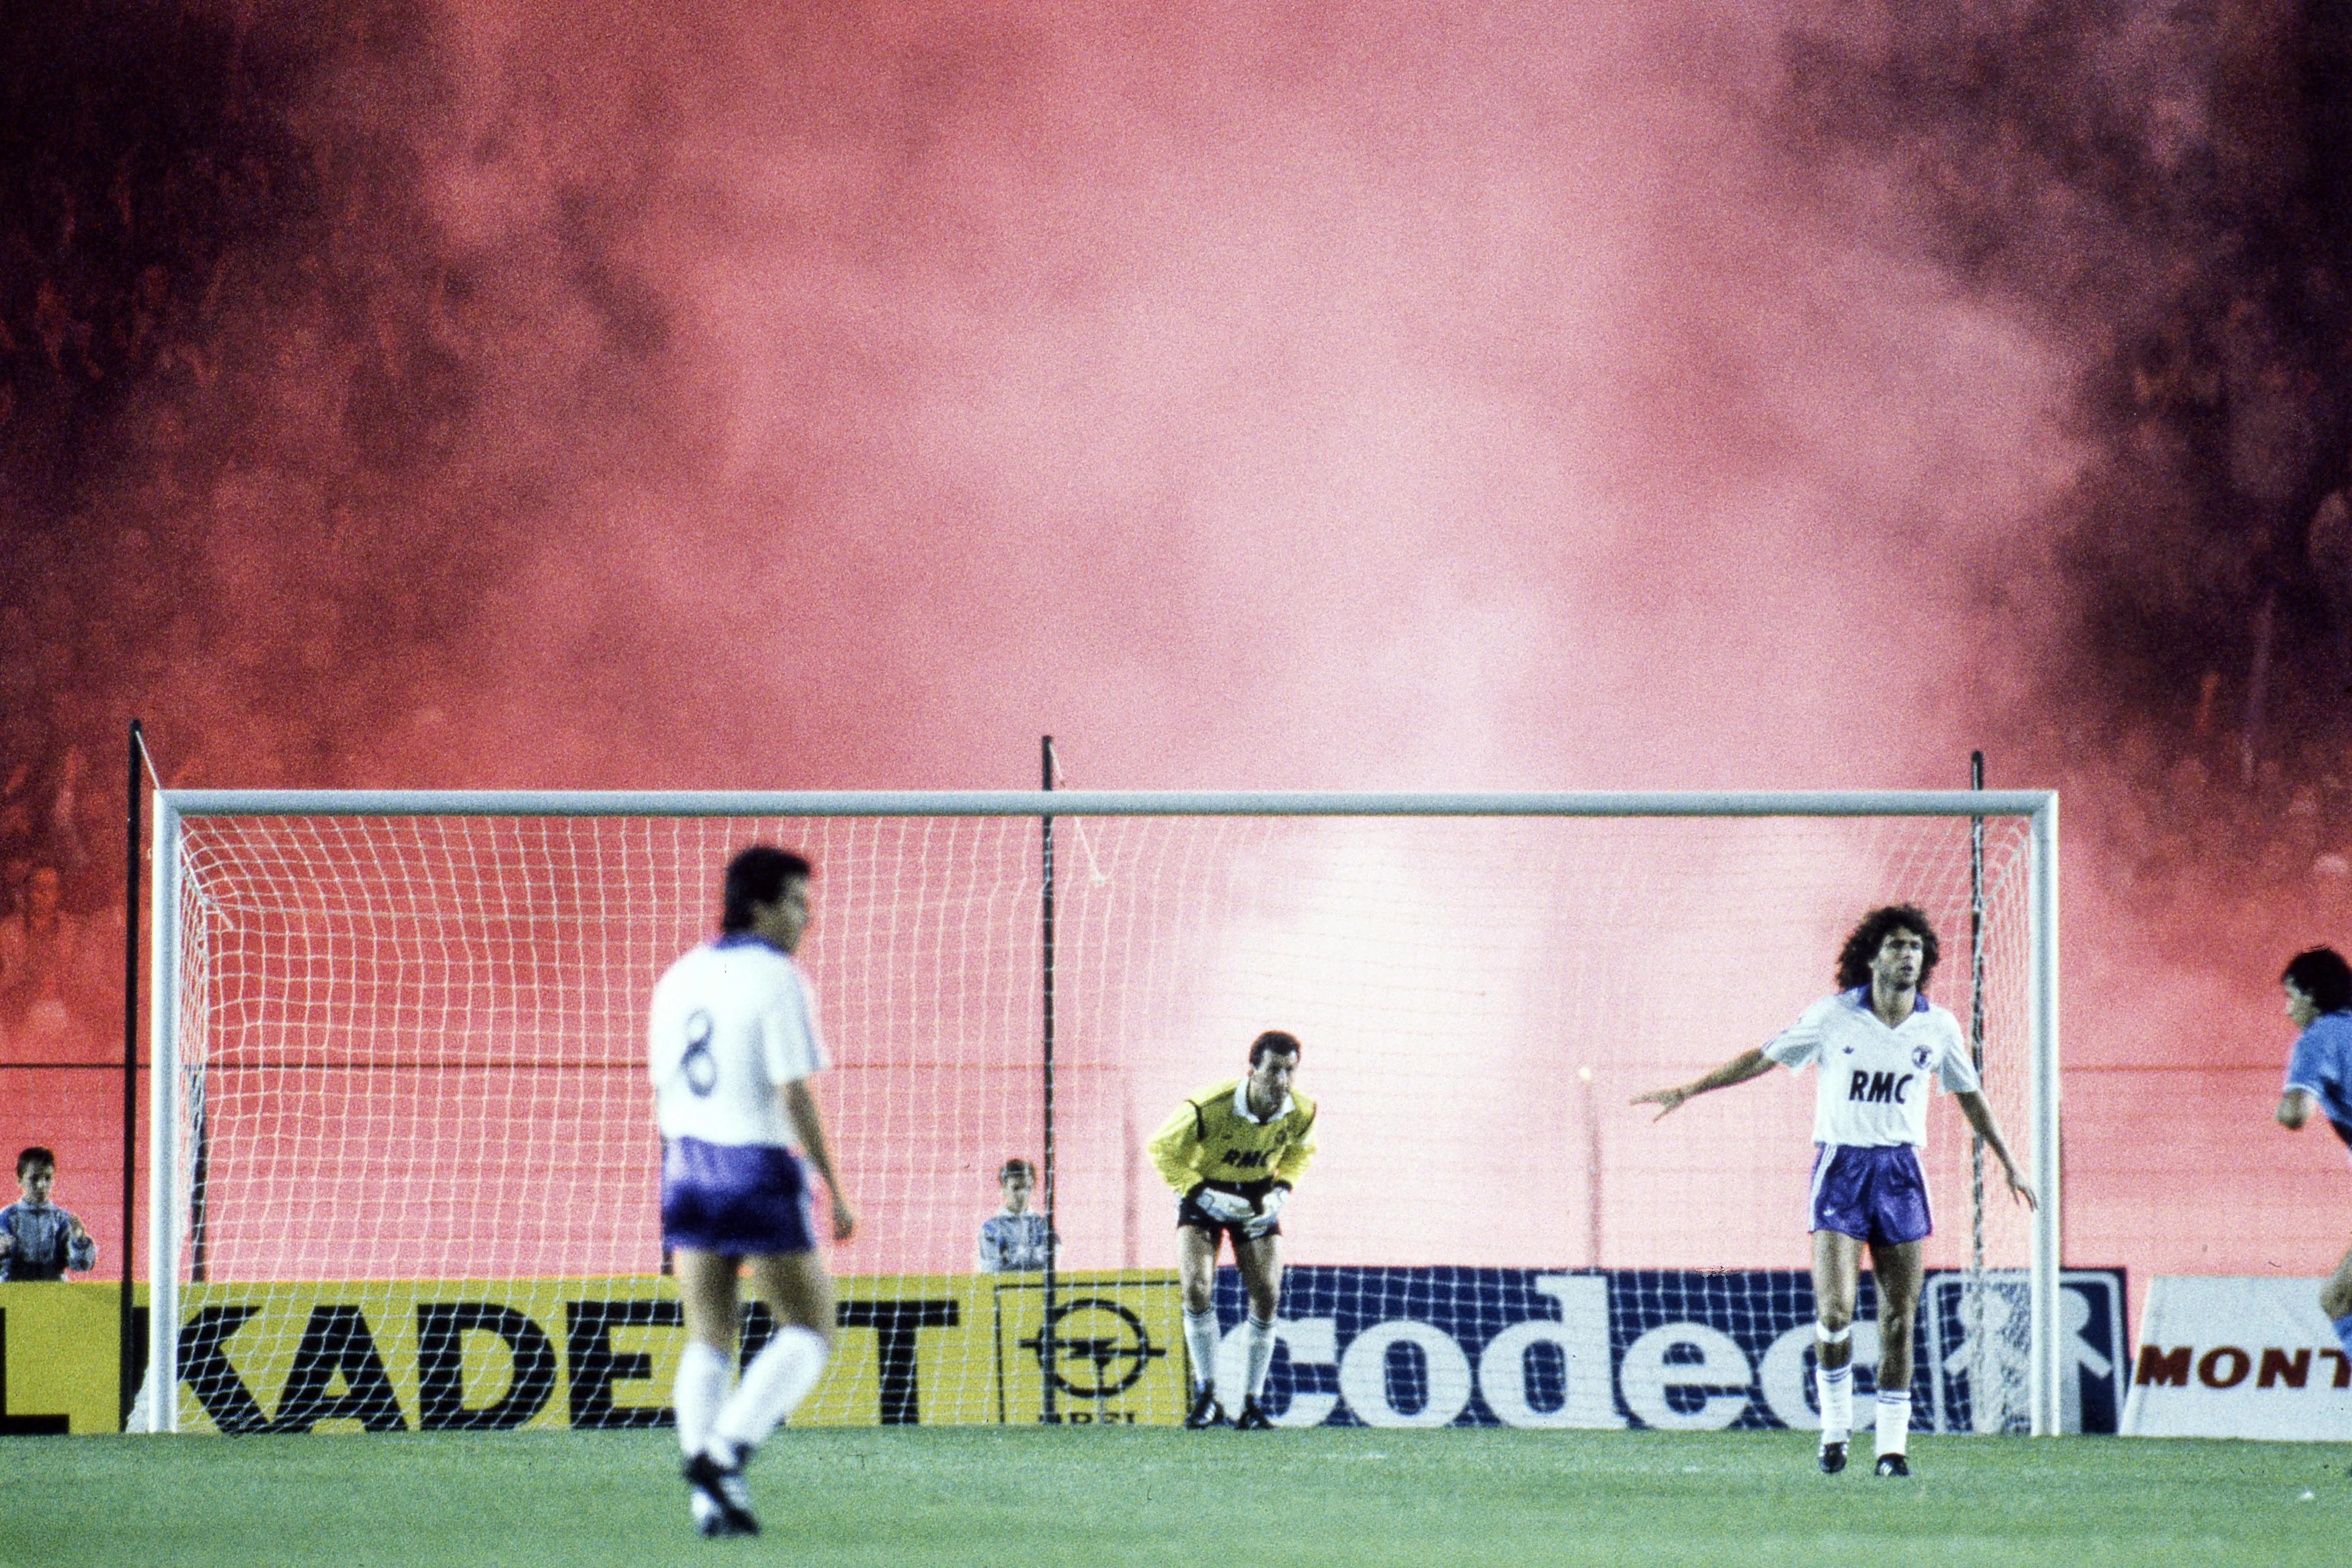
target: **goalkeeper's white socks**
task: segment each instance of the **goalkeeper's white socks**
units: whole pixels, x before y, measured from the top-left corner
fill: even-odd
[[[1880,1390],[1876,1399],[1876,1422],[1875,1452],[1879,1457],[1906,1454],[1911,1418],[1911,1396],[1907,1390],[1897,1392]]]
[[[682,1354],[674,1388],[677,1430],[681,1450],[689,1457],[702,1449],[725,1398],[730,1369],[730,1357],[719,1349],[698,1341],[689,1341]]]
[[[1250,1314],[1247,1319],[1244,1343],[1246,1355],[1244,1385],[1245,1396],[1253,1401],[1261,1395],[1270,1366],[1276,1338],[1274,1322]]]
[[[814,1385],[829,1356],[824,1338],[807,1327],[793,1324],[780,1327],[769,1343],[745,1369],[734,1392],[722,1405],[714,1422],[709,1447],[731,1469],[761,1442],[786,1418]]]
[[[1823,1443],[1847,1441],[1853,1429],[1853,1368],[1851,1362],[1832,1371],[1816,1363],[1816,1392],[1821,1414]],[[1851,1325],[1832,1333],[1816,1325],[1816,1338],[1818,1346],[1851,1343]]]
[[[1197,1314],[1188,1309],[1183,1313],[1184,1334],[1191,1359],[1194,1392],[1213,1385],[1219,1341],[1218,1319],[1213,1308]]]

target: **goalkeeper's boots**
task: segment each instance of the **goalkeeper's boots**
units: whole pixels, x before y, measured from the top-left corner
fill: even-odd
[[[705,1450],[691,1457],[682,1465],[682,1475],[696,1494],[691,1507],[698,1531],[705,1536],[757,1535],[761,1528],[751,1510],[749,1493],[739,1464],[728,1468]]]
[[[1183,1421],[1183,1427],[1188,1429],[1202,1429],[1228,1424],[1227,1417],[1216,1399],[1213,1385],[1205,1385],[1196,1390],[1194,1399]]]
[[[1837,1474],[1845,1468],[1847,1461],[1847,1445],[1844,1440],[1822,1442],[1819,1455],[1819,1469],[1825,1474]]]
[[[1241,1411],[1234,1424],[1238,1430],[1263,1430],[1273,1429],[1274,1424],[1258,1405],[1255,1398],[1245,1396]]]
[[[1906,1457],[1898,1452],[1880,1455],[1876,1462],[1876,1474],[1880,1477],[1908,1477],[1910,1473]]]

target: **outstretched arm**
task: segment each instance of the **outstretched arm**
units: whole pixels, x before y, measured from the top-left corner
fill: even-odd
[[[1663,1107],[1658,1114],[1659,1120],[1698,1094],[1749,1081],[1769,1071],[1774,1064],[1760,1048],[1751,1048],[1687,1085],[1659,1090],[1634,1096],[1629,1103],[1656,1103]]]
[[[2039,1207],[2036,1196],[2015,1163],[1998,1129],[1990,1106],[1979,1091],[1958,1092],[1955,1096],[1972,1130],[1996,1155],[2002,1167],[2006,1182],[2012,1195],[2023,1199],[2030,1210]]]
[[[2290,1089],[2284,1092],[2274,1113],[2277,1123],[2289,1130],[2299,1131],[2308,1123],[2315,1098],[2305,1091]]]

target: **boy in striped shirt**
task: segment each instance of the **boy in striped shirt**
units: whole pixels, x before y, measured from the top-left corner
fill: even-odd
[[[981,1223],[977,1249],[977,1267],[982,1273],[1045,1270],[1055,1246],[1045,1216],[1028,1207],[1035,1179],[1034,1166],[1024,1157],[1007,1160],[999,1171],[1000,1188],[1004,1202],[1002,1209]]]
[[[29,1146],[18,1154],[16,1172],[24,1196],[21,1201],[0,1210],[0,1282],[58,1281],[66,1270],[87,1271],[96,1265],[96,1245],[78,1218],[50,1201],[56,1171],[56,1155],[47,1147]]]

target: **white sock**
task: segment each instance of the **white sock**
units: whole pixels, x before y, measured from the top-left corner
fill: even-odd
[[[704,1446],[726,1395],[730,1358],[719,1349],[698,1341],[689,1341],[682,1354],[674,1388],[677,1431],[681,1451],[691,1457]]]
[[[1823,1442],[1842,1442],[1850,1438],[1853,1424],[1853,1367],[1849,1365],[1833,1370],[1816,1367],[1816,1389],[1822,1415],[1822,1438]]]
[[[1911,1417],[1911,1396],[1907,1391],[1895,1392],[1882,1390],[1877,1394],[1875,1453],[1881,1456],[1906,1453]]]
[[[1247,1320],[1244,1342],[1246,1355],[1244,1385],[1248,1398],[1255,1400],[1260,1396],[1270,1367],[1276,1339],[1274,1323],[1270,1320],[1262,1321],[1253,1314]]]
[[[824,1337],[805,1327],[793,1323],[779,1328],[771,1342],[744,1370],[737,1388],[721,1407],[713,1425],[712,1438],[733,1446],[732,1462],[740,1464],[742,1455],[763,1441],[808,1394],[824,1370],[829,1353]]]
[[[1853,1427],[1853,1369],[1851,1362],[1832,1371],[1816,1362],[1816,1391],[1821,1414],[1823,1443],[1848,1440]],[[1851,1325],[1833,1333],[1816,1325],[1817,1351],[1832,1344],[1850,1343],[1852,1333]]]
[[[1217,1315],[1213,1309],[1197,1314],[1188,1310],[1183,1312],[1184,1334],[1191,1360],[1193,1391],[1197,1392],[1213,1385],[1220,1338]]]

